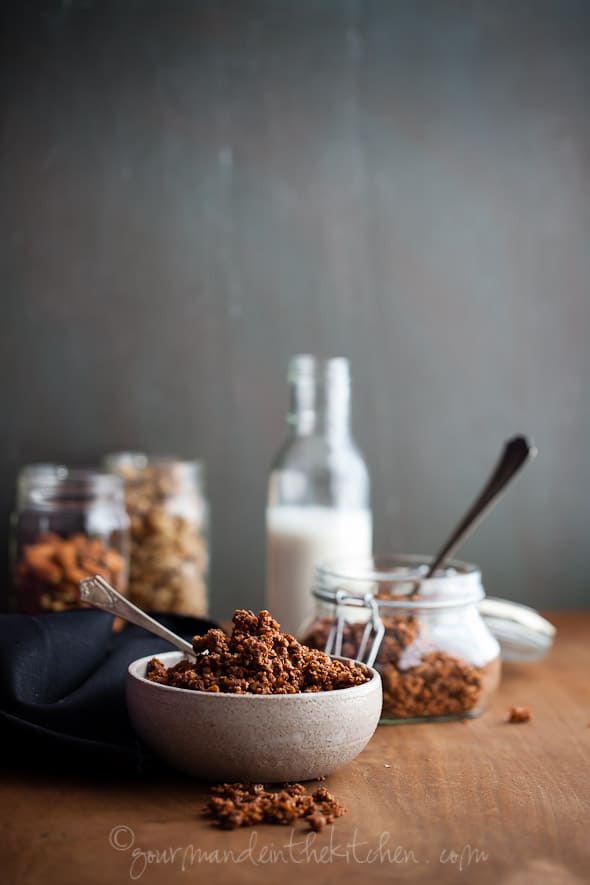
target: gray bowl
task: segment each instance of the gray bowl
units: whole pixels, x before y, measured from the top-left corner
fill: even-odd
[[[146,667],[153,654],[133,662],[128,668],[127,703],[131,721],[139,737],[158,755],[172,766],[198,778],[211,781],[274,782],[306,780],[327,775],[352,760],[362,751],[375,731],[381,714],[382,694],[380,675],[371,668],[371,680],[361,685],[333,691],[279,695],[213,693],[183,689],[156,683],[145,678]],[[168,667],[183,659],[183,653],[173,651],[156,656]]]

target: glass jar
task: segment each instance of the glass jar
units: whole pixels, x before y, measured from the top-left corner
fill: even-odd
[[[200,461],[186,461],[166,456],[148,456],[144,453],[122,452],[107,455],[104,460],[104,467],[124,479],[126,505],[130,520],[130,555],[129,598],[142,609],[196,616],[208,615],[209,508],[205,493],[205,468]]]
[[[109,474],[87,469],[69,469],[63,465],[33,464],[22,468],[17,479],[17,503],[12,519],[12,558],[14,582],[14,608],[21,613],[35,614],[81,607],[78,590],[79,581],[85,577],[100,574],[121,593],[126,593],[128,557],[128,518],[126,514],[121,480]]]
[[[487,706],[500,678],[500,647],[481,617],[478,606],[484,596],[479,569],[456,561],[430,579],[425,579],[429,558],[402,556],[387,556],[335,561],[323,564],[316,569],[313,592],[316,602],[316,613],[300,631],[303,643],[337,655],[361,659],[375,666],[381,675],[383,686],[382,723],[393,723],[459,719],[478,716]]]
[[[311,587],[315,565],[326,559],[343,555],[369,555],[372,550],[372,522],[369,475],[365,462],[351,435],[349,361],[343,358],[320,359],[309,355],[298,355],[292,359],[289,368],[289,379],[291,403],[288,421],[291,433],[275,459],[269,479],[266,518],[267,542],[267,569],[266,606],[280,622],[282,630],[294,633],[312,606]]]

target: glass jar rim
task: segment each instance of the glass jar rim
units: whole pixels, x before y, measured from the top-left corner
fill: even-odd
[[[37,492],[43,495],[86,495],[90,497],[110,495],[123,498],[123,484],[121,478],[106,471],[101,471],[94,468],[70,468],[62,464],[48,465],[27,465],[19,472],[18,489],[20,495],[26,495],[30,493]]]
[[[314,597],[323,601],[345,605],[367,606],[369,598],[374,599],[379,608],[391,610],[416,610],[460,607],[478,602],[485,597],[481,582],[481,570],[475,565],[452,559],[447,562],[445,569],[426,579],[425,574],[434,557],[409,554],[376,554],[365,557],[331,559],[320,563],[316,566],[312,593]],[[410,584],[418,588],[422,595],[413,596],[405,595],[389,597],[378,597],[375,592],[359,588],[355,591],[354,584],[376,583],[380,581],[401,585]],[[336,582],[345,586],[335,586]]]
[[[139,472],[150,467],[166,469],[171,469],[182,475],[193,477],[197,480],[203,480],[205,475],[205,462],[200,459],[187,459],[171,454],[149,454],[145,452],[131,450],[127,451],[123,450],[107,453],[102,459],[102,464],[105,470],[115,472],[125,467],[131,467]]]
[[[56,462],[32,462],[21,467],[18,472],[18,480],[21,481],[23,477],[30,479],[33,477],[42,476],[49,474],[65,477],[68,471],[68,467],[64,464]]]

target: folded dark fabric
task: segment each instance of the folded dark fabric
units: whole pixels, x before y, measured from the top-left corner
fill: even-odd
[[[125,689],[128,665],[136,658],[171,650],[171,645],[137,627],[128,624],[118,634],[112,631],[113,616],[97,610],[79,610],[38,616],[10,614],[0,615],[0,739],[5,759],[50,768],[66,763],[69,767],[124,768],[144,771],[160,765],[136,738],[127,716]],[[217,625],[212,621],[175,615],[153,615],[165,626],[188,639]]]

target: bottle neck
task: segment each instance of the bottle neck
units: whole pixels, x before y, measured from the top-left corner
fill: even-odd
[[[341,358],[321,360],[311,356],[303,355],[294,357],[289,368],[290,402],[289,422],[295,436],[321,436],[335,442],[346,442],[350,440],[350,381],[348,360]]]

